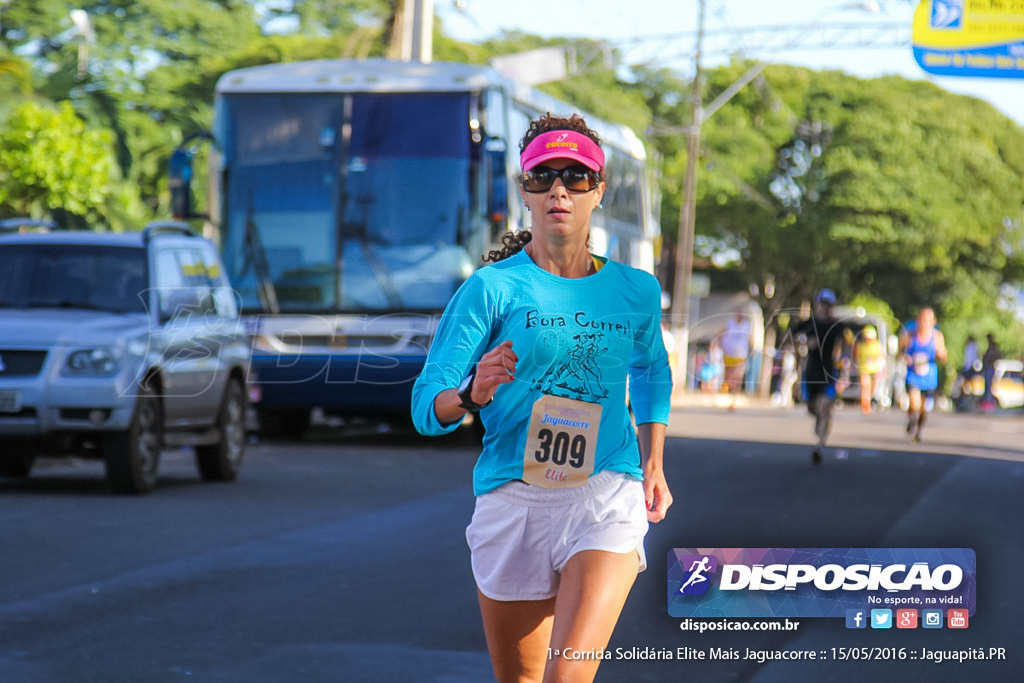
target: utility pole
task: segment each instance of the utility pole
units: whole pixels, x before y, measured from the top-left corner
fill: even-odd
[[[695,226],[697,163],[700,149],[701,127],[704,119],[702,54],[705,22],[706,0],[699,0],[698,21],[695,56],[695,71],[691,92],[692,115],[690,125],[687,131],[687,160],[684,187],[684,199],[681,208],[675,263],[676,269],[671,312],[671,326],[677,352],[677,374],[683,381],[676,380],[675,385],[677,391],[686,391],[688,382],[690,313],[690,287],[692,275]]]
[[[80,9],[71,9],[70,16],[75,28],[75,35],[79,37],[77,74],[78,80],[84,80],[87,75],[89,46],[96,42],[96,35],[88,13]]]
[[[401,26],[400,61],[414,61],[422,63],[432,63],[432,46],[433,12],[434,5],[433,0],[405,0],[402,5],[402,9],[398,16]]]

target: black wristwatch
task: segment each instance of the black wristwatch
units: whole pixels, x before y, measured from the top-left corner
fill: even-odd
[[[463,380],[458,389],[458,395],[461,400],[460,407],[472,413],[478,412],[487,405],[493,402],[493,398],[484,404],[475,403],[472,399],[472,390],[476,372],[475,367],[468,376]]]

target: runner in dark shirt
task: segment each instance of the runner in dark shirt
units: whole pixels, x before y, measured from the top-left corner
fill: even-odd
[[[815,418],[815,433],[818,439],[816,447],[812,452],[812,462],[819,465],[830,428],[832,407],[837,397],[835,385],[838,378],[837,359],[841,345],[842,327],[833,312],[836,301],[835,293],[828,289],[822,289],[815,297],[813,316],[797,324],[793,330],[798,342],[806,346],[807,354],[801,380],[802,393],[810,412]]]

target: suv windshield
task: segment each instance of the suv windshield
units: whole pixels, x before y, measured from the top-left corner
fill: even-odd
[[[471,153],[468,94],[462,93],[362,94],[270,94],[229,96],[221,105],[227,109],[224,151],[227,165],[225,265],[247,308],[260,306],[260,291],[271,288],[282,311],[441,309],[474,266],[468,252],[460,244],[471,219]]]
[[[146,312],[147,265],[145,249],[128,247],[51,244],[0,244],[0,307],[17,308],[78,308],[122,312]]]

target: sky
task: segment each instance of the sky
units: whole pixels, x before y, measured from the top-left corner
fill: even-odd
[[[910,44],[914,3],[896,0],[834,2],[805,0],[707,0],[705,13],[706,45],[710,52],[702,61],[709,68],[728,60],[725,52],[740,47],[745,56],[818,69],[839,69],[863,78],[893,74],[915,80],[928,80],[951,92],[971,95],[987,101],[1008,116],[1024,126],[1024,78],[939,77],[924,72],[915,61]],[[604,39],[623,50],[627,61],[672,67],[684,75],[692,75],[698,0],[467,0],[433,0],[445,33],[461,41],[474,42],[498,35],[502,30],[517,30],[548,37]],[[886,46],[809,50],[814,35],[821,35],[821,27],[840,23],[857,27],[844,32],[844,42],[858,35],[877,35],[890,44]],[[737,40],[737,32],[753,26],[786,28],[777,32],[763,32]],[[797,49],[768,52],[771,45],[802,46]],[[879,31],[879,25],[894,25],[900,28]]]

